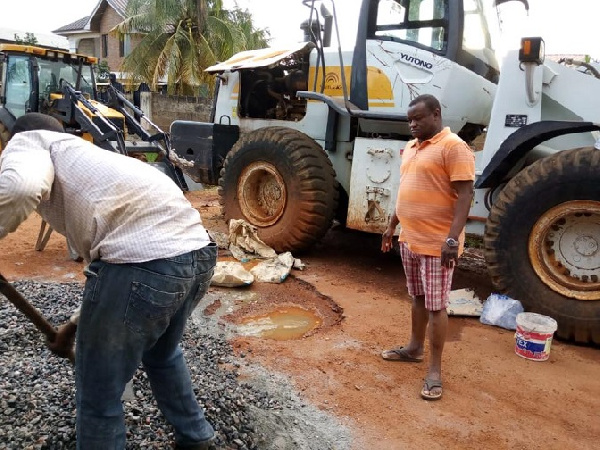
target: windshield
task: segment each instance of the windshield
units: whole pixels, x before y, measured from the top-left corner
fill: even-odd
[[[28,57],[24,56],[17,56],[9,59],[6,65],[6,75],[5,104],[7,109],[16,117],[18,117],[25,114],[29,108],[30,104],[30,97],[32,92]]]
[[[447,0],[379,0],[377,11],[377,22],[375,32],[375,37],[387,39],[412,42],[439,52],[445,49],[447,42]]]
[[[489,29],[480,0],[464,0],[464,21],[463,44],[463,48],[468,51],[476,50],[482,50],[491,47]]]
[[[473,57],[475,60],[483,62],[486,66],[494,69],[486,74],[480,72],[483,76],[497,83],[497,75],[493,75],[498,68],[497,60],[492,46],[490,32],[484,9],[481,0],[463,0],[464,14],[464,26],[462,43],[462,47],[465,52]]]
[[[62,60],[37,59],[39,70],[38,74],[40,86],[40,94],[61,91],[62,85],[67,83],[75,89],[80,90],[83,94],[87,94],[93,98],[94,89],[93,88],[93,67],[90,65],[82,65],[81,70],[82,70],[81,79],[78,86],[79,65],[77,61],[73,60],[73,64],[69,64]]]

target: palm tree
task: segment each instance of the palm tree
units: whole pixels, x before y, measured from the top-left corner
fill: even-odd
[[[124,60],[120,70],[128,74],[134,81],[145,82],[155,88],[159,82],[166,79],[168,92],[186,95],[197,95],[200,86],[210,89],[213,83],[213,78],[204,69],[242,50],[267,47],[268,30],[254,28],[249,11],[241,11],[237,5],[231,10],[223,9],[223,0],[129,0],[126,12],[127,18],[114,28],[113,32],[122,39],[126,34],[141,34],[141,41]]]

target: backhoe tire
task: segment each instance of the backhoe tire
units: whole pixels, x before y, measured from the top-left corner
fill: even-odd
[[[493,283],[499,291],[521,301],[525,310],[553,317],[558,323],[557,338],[582,343],[600,344],[600,151],[591,147],[564,151],[537,161],[520,172],[505,186],[494,203],[486,223],[484,240],[485,256]]]
[[[228,154],[221,169],[218,190],[225,220],[242,219],[257,227],[259,238],[277,252],[297,252],[307,249],[322,237],[330,227],[336,211],[338,196],[338,185],[331,162],[324,151],[313,139],[298,131],[283,127],[267,127],[246,134],[237,142]]]

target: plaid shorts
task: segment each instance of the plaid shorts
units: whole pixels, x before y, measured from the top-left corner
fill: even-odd
[[[438,311],[447,308],[449,301],[449,293],[451,289],[452,279],[454,268],[446,268],[441,265],[441,258],[432,256],[418,254],[411,251],[405,242],[400,242],[400,252],[407,282],[408,293],[412,296],[425,296],[425,306],[428,311]]]

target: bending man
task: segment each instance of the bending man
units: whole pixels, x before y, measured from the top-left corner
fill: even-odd
[[[57,339],[49,345],[55,353],[63,355],[69,352],[76,334],[76,360],[77,449],[90,450],[125,449],[126,431],[121,400],[125,386],[142,362],[156,400],[165,417],[174,427],[177,449],[208,449],[214,433],[194,395],[190,375],[179,344],[188,318],[208,288],[216,261],[217,247],[210,240],[199,215],[172,180],[152,167],[136,159],[101,149],[78,137],[64,133],[60,122],[46,114],[30,113],[16,119],[11,138],[0,158],[0,239],[16,229],[35,209],[54,230],[65,236],[75,252],[89,264],[85,270],[86,280],[78,324],[70,323],[60,328]]]

